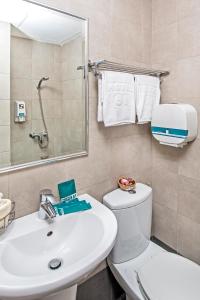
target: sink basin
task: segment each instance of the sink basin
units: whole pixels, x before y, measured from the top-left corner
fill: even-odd
[[[91,210],[56,217],[52,223],[39,219],[37,212],[15,220],[8,230],[0,238],[0,299],[25,298],[32,299],[47,295],[72,286],[77,283],[97,267],[99,263],[105,259],[111,250],[115,241],[117,230],[117,223],[115,217],[112,212],[96,200],[90,196],[85,194],[79,197],[90,202],[92,206]],[[52,269],[50,268],[49,264],[53,259],[57,259],[56,264],[51,265]]]

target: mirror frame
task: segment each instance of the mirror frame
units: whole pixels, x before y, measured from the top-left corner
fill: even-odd
[[[84,66],[84,76],[85,94],[84,92],[85,100],[85,135],[86,141],[85,146],[85,150],[79,152],[66,155],[63,155],[43,160],[39,160],[26,163],[22,164],[18,164],[11,166],[0,168],[0,174],[24,169],[39,166],[58,162],[70,159],[88,156],[89,144],[89,85],[88,64],[88,45],[88,34],[89,20],[86,18],[75,15],[62,10],[33,1],[27,0],[21,0],[23,1],[31,3],[35,5],[61,13],[81,20],[85,21],[85,45]]]

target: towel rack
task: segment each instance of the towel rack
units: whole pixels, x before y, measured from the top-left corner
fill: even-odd
[[[89,71],[91,71],[98,77],[103,70],[121,72],[128,73],[132,74],[145,75],[155,76],[160,78],[163,77],[167,76],[171,73],[169,71],[159,70],[143,68],[136,66],[131,66],[119,63],[109,61],[105,60],[98,60],[100,61],[93,62],[89,61],[88,66]],[[79,70],[84,68],[83,66],[79,66],[77,69]]]
[[[133,74],[143,75],[147,75],[159,77],[167,76],[171,73],[168,71],[158,70],[142,68],[137,66],[131,66],[119,63],[109,61],[105,60],[99,60],[101,61],[91,62],[90,60],[88,66],[89,70],[90,70],[94,72],[95,76],[97,76],[101,73],[99,72],[105,70],[111,71],[122,72]]]

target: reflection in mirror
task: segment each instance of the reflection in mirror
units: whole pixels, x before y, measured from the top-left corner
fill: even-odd
[[[48,161],[55,157],[66,156],[86,151],[87,137],[86,115],[87,109],[87,83],[84,77],[83,70],[77,70],[78,66],[86,65],[86,20],[21,0],[10,0],[0,4],[0,123],[0,168],[22,164],[29,164],[35,161]]]

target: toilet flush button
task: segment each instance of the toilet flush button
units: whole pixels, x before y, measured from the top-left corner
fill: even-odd
[[[128,191],[130,194],[135,194],[137,192],[133,189]]]

